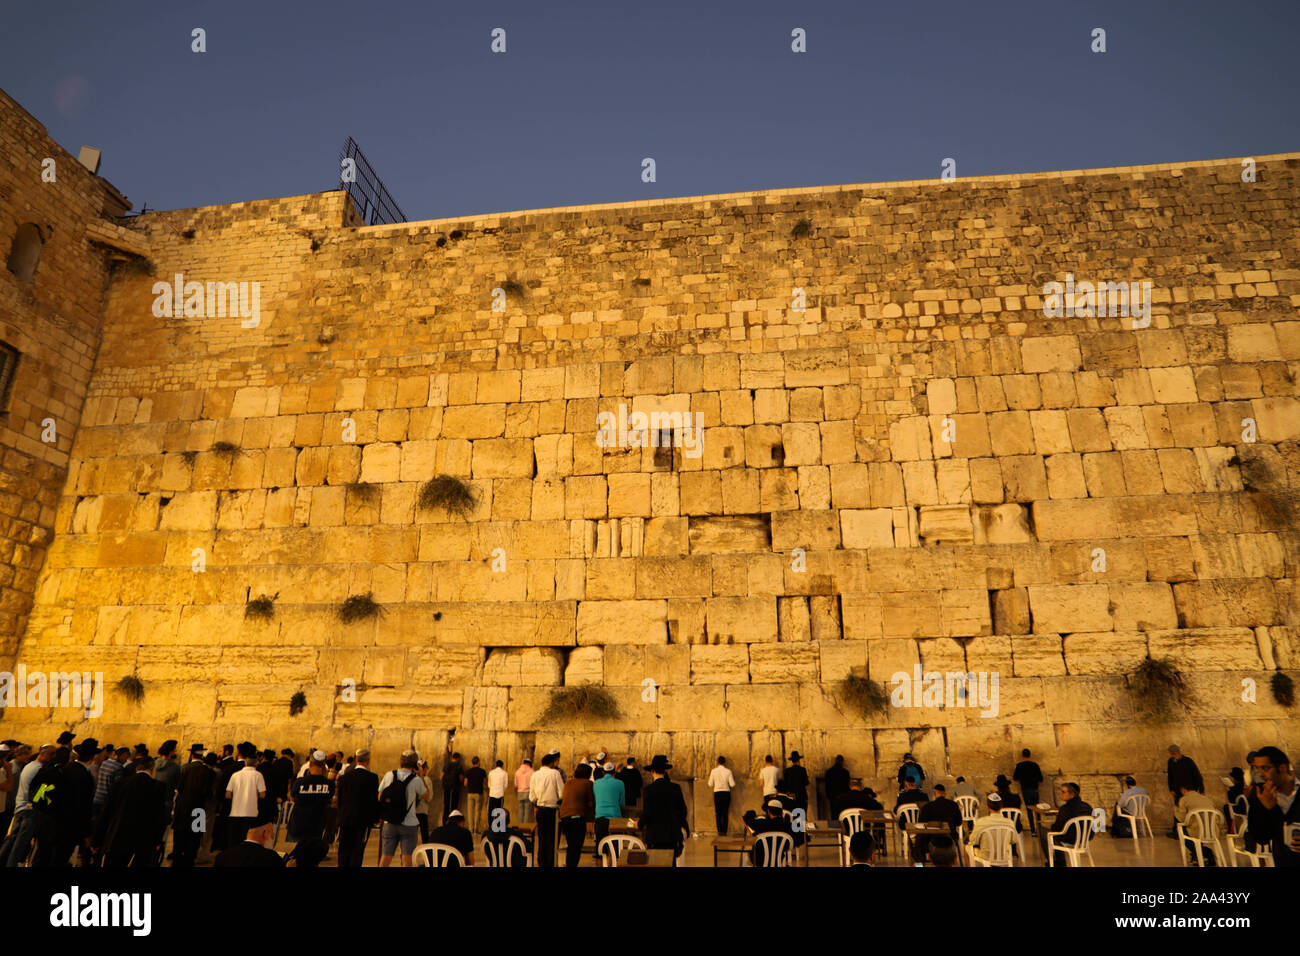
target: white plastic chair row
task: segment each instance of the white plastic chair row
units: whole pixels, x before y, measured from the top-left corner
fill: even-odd
[[[1176,824],[1176,832],[1184,867],[1191,865],[1191,857],[1195,856],[1197,866],[1205,867],[1205,850],[1212,850],[1217,865],[1224,865],[1225,857],[1219,841],[1225,826],[1222,814],[1219,810],[1211,808],[1192,810],[1185,821]],[[1189,840],[1192,845],[1190,851],[1187,845]]]
[[[1149,796],[1144,794],[1136,794],[1119,804],[1116,809],[1116,816],[1129,821],[1133,842],[1137,841],[1140,835],[1139,829],[1140,825],[1145,825],[1148,836],[1154,838],[1154,834],[1147,815],[1147,810],[1149,803]]]
[[[1090,850],[1090,841],[1094,832],[1095,822],[1091,816],[1079,816],[1069,820],[1062,831],[1048,834],[1047,838],[1049,867],[1055,866],[1055,851],[1060,851],[1066,856],[1066,866],[1077,867],[1083,865],[1082,861],[1086,858],[1088,866],[1095,866]]]
[[[968,857],[972,866],[985,867],[1013,867],[1012,852],[1013,844],[1018,836],[1014,823],[1008,818],[1003,818],[1004,823],[986,827],[973,836],[968,848]]]
[[[511,834],[505,843],[497,843],[485,836],[480,842],[489,867],[500,868],[505,868],[509,866],[509,862],[516,850],[523,855],[526,867],[534,867],[535,863],[532,854],[528,851],[526,842],[517,835]]]
[[[465,857],[455,848],[445,844],[425,843],[415,847],[413,854],[416,867],[446,868],[453,859],[461,867],[466,867]]]

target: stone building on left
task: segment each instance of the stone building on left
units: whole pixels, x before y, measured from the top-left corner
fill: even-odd
[[[109,182],[97,174],[98,151],[85,148],[75,157],[53,140],[43,125],[0,89],[0,229],[0,252],[6,267],[0,270],[0,669],[10,669],[32,606],[38,575],[54,533],[55,517],[101,336],[104,296],[113,270],[144,262],[148,252],[140,236],[122,223],[132,204]]]

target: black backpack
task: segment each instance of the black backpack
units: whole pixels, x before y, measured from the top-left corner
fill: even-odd
[[[380,819],[386,822],[401,826],[407,815],[407,785],[417,776],[413,771],[405,778],[400,778],[395,771],[392,780],[379,796],[378,806]]]

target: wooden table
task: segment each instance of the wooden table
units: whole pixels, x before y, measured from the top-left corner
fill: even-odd
[[[1048,832],[1057,815],[1057,811],[1051,808],[1044,810],[1034,805],[1030,805],[1025,809],[1035,819],[1035,827],[1043,859],[1043,866],[1049,865],[1049,849],[1047,841]]]
[[[638,868],[642,867],[659,868],[671,868],[675,866],[675,851],[671,849],[652,849],[645,851],[629,851],[623,855],[618,868]],[[632,852],[644,852],[648,858],[645,863],[632,863],[627,860]]]
[[[885,841],[892,844],[895,853],[901,853],[899,846],[899,832],[896,825],[897,819],[891,811],[883,810],[879,811],[863,811],[862,817],[868,829],[874,829],[883,824],[885,837]],[[889,851],[887,846],[881,846],[881,852],[887,855]]]
[[[812,847],[834,847],[838,848],[842,845],[841,831],[829,829],[816,829],[808,828],[803,832],[804,840],[802,858],[802,865],[808,866],[810,853]]]
[[[754,838],[750,835],[740,837],[715,837],[712,843],[713,851],[713,863],[715,868],[719,866],[718,859],[720,853],[735,853],[738,857],[738,866],[743,866],[745,859],[754,846]]]
[[[957,866],[965,866],[963,847],[961,838],[953,838],[951,829],[947,824],[940,822],[922,822],[918,821],[906,824],[906,831],[910,837],[922,836],[947,836],[953,839],[957,852]]]

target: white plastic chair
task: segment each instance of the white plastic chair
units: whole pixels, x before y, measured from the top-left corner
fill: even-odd
[[[510,859],[514,856],[516,849],[523,855],[526,867],[534,867],[534,861],[525,841],[516,834],[510,834],[506,843],[498,844],[485,836],[480,842],[489,867],[500,868],[508,868]]]
[[[1258,847],[1253,852],[1245,848],[1245,834],[1242,832],[1225,835],[1225,842],[1228,848],[1228,857],[1230,865],[1234,867],[1241,865],[1237,860],[1243,857],[1247,866],[1259,868],[1266,868],[1275,866],[1270,847]]]
[[[647,850],[646,845],[640,837],[629,834],[616,834],[603,837],[598,845],[597,852],[601,859],[603,867],[617,867],[624,854],[630,850]]]
[[[466,861],[460,851],[448,845],[433,843],[427,843],[416,846],[413,853],[415,865],[419,867],[445,868],[449,866],[449,861],[455,860],[461,868],[466,866]]]
[[[1088,866],[1094,866],[1089,846],[1095,822],[1091,816],[1082,816],[1070,819],[1062,831],[1048,834],[1048,866],[1054,866],[1055,850],[1066,854],[1066,866],[1077,867],[1083,865],[1080,861],[1086,857]]]
[[[905,860],[910,855],[911,847],[911,837],[906,828],[908,824],[915,823],[919,819],[920,805],[913,803],[900,806],[896,813],[902,836],[902,853]]]
[[[1005,825],[992,825],[981,829],[978,835],[973,837],[968,849],[969,858],[972,866],[989,867],[1013,867],[1012,850],[1014,839],[1017,835],[1013,823],[1007,820]]]
[[[762,861],[760,865],[764,867],[788,867],[792,866],[794,846],[793,838],[788,834],[777,831],[769,831],[757,835],[755,840],[754,853],[756,860],[761,856]],[[762,854],[758,853],[761,846]]]
[[[1154,838],[1154,834],[1147,815],[1147,808],[1149,804],[1149,796],[1144,794],[1136,794],[1119,804],[1116,810],[1116,816],[1129,821],[1132,838],[1135,843],[1139,837],[1139,824],[1146,825],[1147,835]]]
[[[973,825],[979,815],[980,807],[980,802],[977,797],[969,795],[956,796],[955,801],[959,808],[963,818],[963,822]]]
[[[849,851],[849,844],[853,835],[866,829],[866,823],[864,819],[864,811],[860,809],[848,809],[841,812],[838,819],[841,831],[841,865],[847,867],[851,865],[851,859]]]
[[[1012,822],[1019,857],[1023,863],[1025,860],[1025,855],[1021,825],[1023,813],[1020,807],[1006,807],[999,810],[1000,815]]]
[[[1194,852],[1197,867],[1205,867],[1204,850],[1212,850],[1217,864],[1222,865],[1225,859],[1219,840],[1224,828],[1223,816],[1219,810],[1212,808],[1204,808],[1190,811],[1186,820],[1176,824],[1176,832],[1184,867],[1190,866],[1191,853]],[[1193,844],[1189,853],[1187,840]]]

